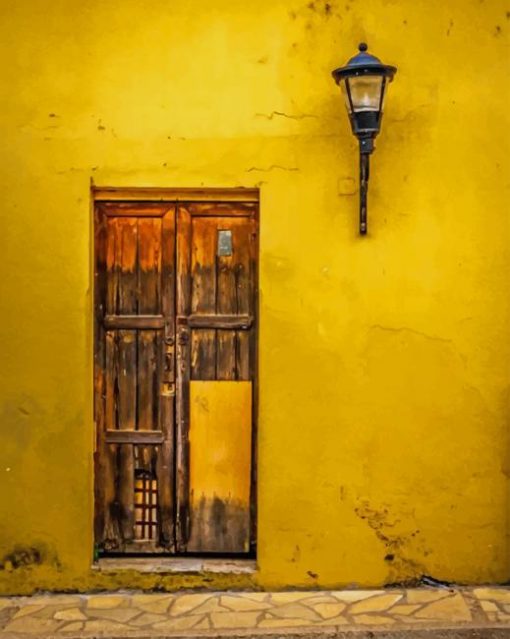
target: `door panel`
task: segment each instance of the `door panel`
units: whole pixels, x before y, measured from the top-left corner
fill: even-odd
[[[228,553],[233,552],[249,552],[249,520],[251,477],[252,397],[252,383],[247,381],[192,381],[190,387],[190,481],[191,533],[187,548],[189,552],[211,551]]]
[[[172,549],[174,543],[172,490],[173,474],[173,364],[175,212],[174,206],[156,204],[144,205],[142,217],[135,205],[130,207],[104,204],[96,208],[96,417],[98,439],[96,461],[96,541],[102,549],[110,551],[149,551],[160,548]],[[166,344],[169,333],[172,344]]]
[[[240,459],[252,454],[252,437],[253,395],[252,384],[236,386],[226,382],[255,381],[256,306],[255,301],[256,266],[256,206],[249,204],[195,204],[179,205],[177,250],[179,267],[178,310],[178,398],[177,445],[180,452],[177,458],[178,479],[177,496],[179,515],[177,546],[181,552],[244,553],[250,549],[252,514],[250,506],[254,497],[251,464],[231,465],[236,472],[229,475],[230,491],[216,489],[220,471],[215,461],[230,444],[228,440],[242,442],[246,449],[236,451]],[[215,415],[208,416],[211,433],[206,436],[204,411],[193,403],[196,388],[217,407]],[[236,395],[232,388],[243,388],[250,398],[248,405],[245,395]],[[251,495],[245,500],[239,499],[248,484]],[[233,398],[242,403],[233,411]],[[208,488],[204,477],[212,481]],[[246,421],[247,409],[251,418]]]

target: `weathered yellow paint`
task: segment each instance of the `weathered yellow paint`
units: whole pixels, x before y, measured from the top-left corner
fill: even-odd
[[[252,401],[252,382],[210,381],[190,381],[190,484],[192,492],[192,499],[197,501],[202,497],[235,500],[248,508],[250,497]]]
[[[509,502],[510,234],[507,182],[509,173],[508,3],[498,0],[327,0],[260,0],[256,3],[214,0],[207,5],[187,0],[136,2],[7,0],[0,5],[0,49],[2,54],[0,293],[1,304],[0,591],[13,593],[37,589],[141,587],[313,586],[378,585],[427,573],[439,578],[471,582],[502,581],[510,577],[508,506]],[[92,570],[92,310],[90,178],[100,185],[182,187],[261,186],[260,266],[260,384],[258,470],[258,573],[253,577],[173,577],[99,574]],[[371,166],[368,238],[357,236],[357,155],[341,96],[329,73],[352,54],[360,40],[399,71],[389,91],[383,128]]]

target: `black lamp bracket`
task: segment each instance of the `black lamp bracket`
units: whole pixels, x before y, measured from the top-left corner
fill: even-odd
[[[373,138],[359,138],[360,164],[360,235],[367,235],[367,201],[369,174],[369,159],[370,155],[374,149],[374,142]]]

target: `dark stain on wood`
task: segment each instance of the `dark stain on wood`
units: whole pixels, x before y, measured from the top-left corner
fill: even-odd
[[[217,497],[209,498],[202,496],[199,500],[191,515],[190,538],[186,549],[191,552],[239,553],[248,550],[247,543],[249,536],[249,523],[245,507],[242,503],[232,500],[222,500]]]

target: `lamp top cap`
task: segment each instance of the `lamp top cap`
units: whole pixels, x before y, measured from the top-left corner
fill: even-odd
[[[348,61],[347,66],[376,65],[374,64],[380,65],[382,64],[379,58],[369,53],[368,52],[368,45],[365,41],[358,44],[358,53],[354,56]]]
[[[362,41],[358,46],[358,53],[349,60],[346,65],[333,71],[333,75],[337,82],[344,77],[369,74],[382,75],[387,77],[391,81],[397,69],[393,66],[383,64],[380,59],[368,52],[368,44]]]

